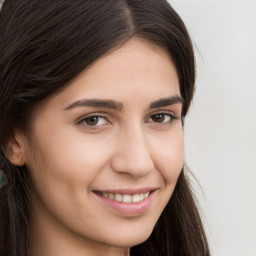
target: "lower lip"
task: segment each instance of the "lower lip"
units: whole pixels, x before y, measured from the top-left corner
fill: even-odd
[[[126,215],[130,216],[139,215],[145,213],[149,208],[153,200],[154,192],[156,191],[152,191],[146,199],[138,203],[125,203],[110,199],[103,196],[97,193],[95,193],[102,201],[115,210],[120,213]]]

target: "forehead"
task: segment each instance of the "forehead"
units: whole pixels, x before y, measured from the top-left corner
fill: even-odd
[[[178,76],[174,65],[169,55],[161,48],[148,42],[137,39],[133,39],[122,46],[106,54],[95,61],[92,65],[87,68],[59,93],[53,97],[55,102],[65,107],[75,101],[81,100],[85,98],[100,98],[119,100],[125,103],[130,100],[137,101],[145,100],[152,101],[172,95],[180,95]]]

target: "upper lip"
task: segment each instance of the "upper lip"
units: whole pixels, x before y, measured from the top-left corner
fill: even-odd
[[[158,188],[148,187],[142,187],[140,188],[126,188],[110,189],[106,189],[92,190],[95,192],[107,193],[118,194],[132,194],[130,195],[136,194],[140,194],[144,193],[151,192],[157,189]]]

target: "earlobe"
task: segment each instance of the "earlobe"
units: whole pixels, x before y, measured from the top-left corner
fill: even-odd
[[[21,140],[18,140],[14,138],[16,137],[11,137],[4,150],[4,153],[7,158],[12,164],[17,166],[21,166],[25,165],[25,162],[24,153],[22,149],[22,145]]]

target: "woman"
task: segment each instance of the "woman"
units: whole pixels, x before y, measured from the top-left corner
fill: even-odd
[[[1,151],[0,166],[7,178],[7,183],[0,191],[0,229],[0,255],[204,255],[209,255],[207,241],[196,205],[191,192],[188,179],[184,173],[183,120],[188,110],[194,92],[195,70],[193,51],[189,36],[183,22],[169,4],[163,0],[110,0],[106,1],[72,0],[50,1],[32,0],[6,0],[2,6],[0,18],[1,45],[1,61],[0,135]]]

